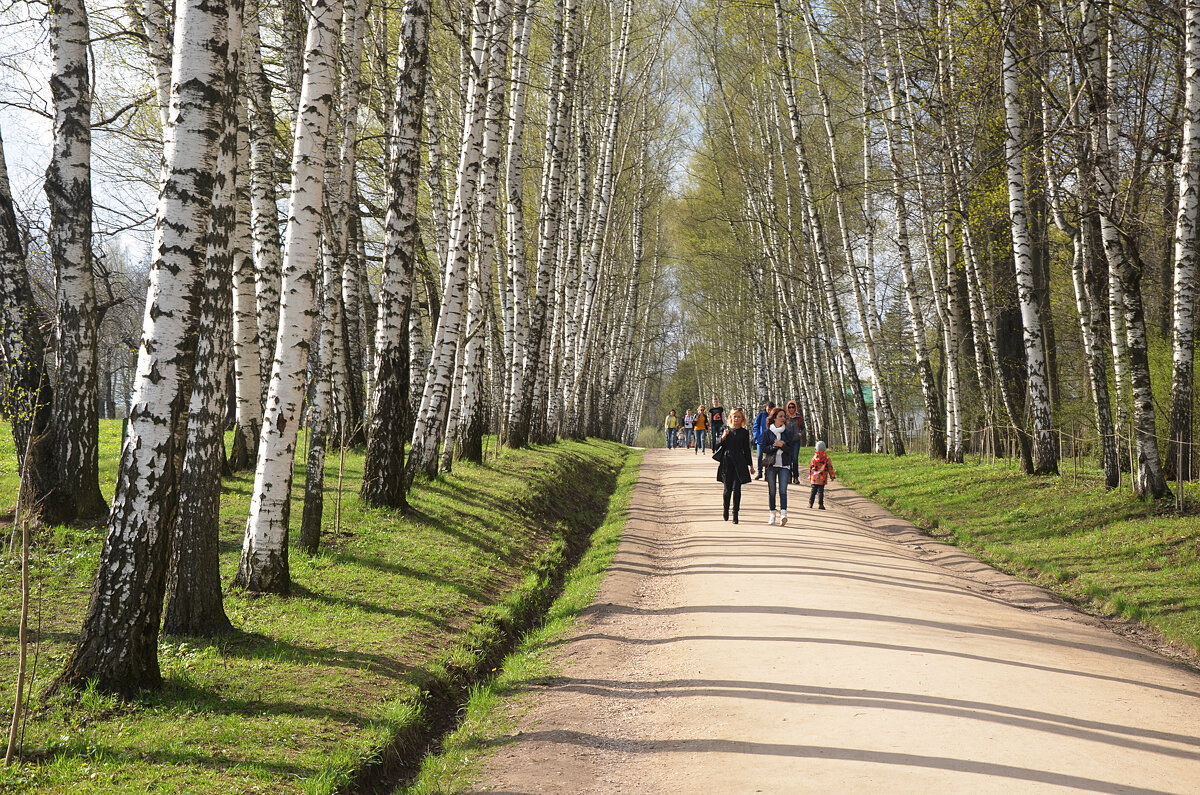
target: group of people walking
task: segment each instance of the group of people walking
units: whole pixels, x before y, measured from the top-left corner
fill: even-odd
[[[718,430],[714,417],[725,414],[714,397],[712,415],[707,415],[702,406],[697,413],[704,417],[703,428],[713,427],[713,457],[719,462],[717,480],[723,484],[724,520],[738,524],[742,485],[750,483],[757,470],[757,479],[765,479],[768,487],[769,525],[787,525],[787,486],[800,483],[798,465],[804,423],[795,401],[789,401],[783,409],[768,401],[756,416],[752,428],[746,428],[747,416],[743,409],[735,408],[729,414],[729,427]],[[825,510],[824,493],[826,482],[837,478],[824,441],[818,441],[808,472],[810,486],[809,507]],[[673,430],[679,427],[675,412],[671,411],[665,422],[668,449],[673,447]],[[685,438],[696,439],[695,417],[692,417],[691,434],[685,434]],[[751,445],[757,450],[757,468]],[[703,449],[701,437],[696,451]]]
[[[694,411],[686,410],[681,420],[672,408],[665,421],[664,427],[667,448],[685,447],[697,453],[706,452],[706,443],[709,431],[714,449],[725,428],[725,410],[714,397],[711,411],[701,405]]]

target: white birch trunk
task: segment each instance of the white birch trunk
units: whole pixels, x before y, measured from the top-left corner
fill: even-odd
[[[1057,442],[1052,425],[1046,350],[1041,310],[1036,291],[1032,242],[1030,234],[1025,189],[1023,157],[1024,136],[1022,127],[1016,46],[1015,13],[1008,21],[1004,35],[1003,60],[1003,90],[1006,125],[1005,153],[1013,249],[1017,286],[1024,331],[1029,407],[1033,425],[1035,474],[1057,473]],[[1012,15],[1012,4],[1006,0],[1007,9]]]
[[[1198,221],[1200,217],[1200,0],[1187,0],[1185,11],[1185,33],[1184,56],[1185,84],[1184,118],[1175,234],[1173,291],[1174,297],[1172,332],[1173,366],[1170,426],[1170,438],[1167,455],[1168,468],[1174,471],[1177,458],[1181,456],[1184,466],[1182,472],[1175,472],[1176,481],[1190,480],[1192,475],[1192,418],[1193,414],[1196,287]],[[1180,445],[1184,449],[1181,455],[1176,450]]]
[[[782,82],[784,87],[803,201],[809,222],[814,251],[823,284],[826,301],[840,356],[853,392],[858,426],[858,452],[871,452],[870,420],[867,414],[862,387],[848,342],[825,238],[824,227],[816,201],[808,159],[803,139],[802,127],[794,91],[789,40],[780,0],[774,0],[776,22],[778,55],[783,74]]]
[[[517,421],[515,414],[520,402],[522,364],[529,356],[529,324],[528,275],[524,218],[524,128],[526,101],[526,87],[529,77],[529,51],[534,15],[526,0],[517,0],[514,10],[514,41],[511,72],[512,87],[509,102],[509,120],[506,165],[506,206],[507,260],[511,286],[511,349],[509,363],[506,432],[508,426]]]
[[[479,184],[487,82],[486,78],[490,4],[487,0],[476,0],[472,17],[472,71],[468,88],[468,106],[464,118],[463,136],[457,172],[457,187],[450,227],[449,246],[444,266],[443,304],[434,338],[433,355],[413,433],[406,478],[410,484],[417,471],[422,471],[431,476],[436,474],[438,442],[444,429],[442,420],[453,385],[454,368],[462,329],[470,256],[467,240],[471,229],[470,217],[475,205]]]
[[[1117,182],[1114,151],[1116,143],[1110,139],[1109,89],[1098,25],[1098,0],[1080,0],[1083,22],[1083,53],[1088,75],[1091,132],[1094,154],[1094,169],[1102,240],[1110,271],[1110,285],[1118,285],[1123,306],[1112,307],[1114,321],[1123,316],[1134,414],[1133,423],[1138,462],[1134,489],[1141,495],[1159,498],[1170,494],[1162,469],[1156,432],[1154,399],[1150,375],[1148,349],[1140,289],[1140,266],[1130,261],[1124,252],[1116,206]],[[1114,296],[1110,289],[1110,304]]]
[[[412,311],[420,236],[417,214],[417,201],[420,181],[422,117],[426,106],[429,0],[406,0],[401,25],[389,160],[385,255],[375,334],[375,382],[361,496],[368,503],[400,508],[405,507],[404,457],[410,422],[410,364],[424,362],[424,351],[409,341],[424,342],[420,311]]]
[[[282,272],[279,328],[258,455],[254,487],[236,584],[251,591],[285,593],[291,589],[288,562],[288,525],[293,469],[315,309],[315,285],[322,230],[326,147],[336,67],[336,51],[342,12],[340,0],[315,0],[305,43],[304,67],[292,161],[292,183]]]
[[[54,105],[53,147],[44,185],[50,212],[49,246],[55,272],[57,386],[54,403],[55,458],[58,469],[57,501],[64,520],[90,520],[104,515],[109,509],[99,489],[98,459],[99,455],[96,360],[98,319],[92,261],[91,84],[88,65],[89,23],[84,0],[50,0],[51,93]]]
[[[58,681],[79,689],[93,679],[101,691],[129,694],[162,683],[157,661],[157,640],[165,577],[169,524],[175,512],[171,499],[178,481],[173,434],[192,384],[185,339],[196,323],[191,305],[204,265],[227,52],[227,10],[223,3],[212,0],[182,0],[177,5],[169,119],[151,259],[149,286],[128,425],[111,513],[82,634]]]
[[[275,124],[271,86],[263,70],[258,19],[260,0],[252,0],[247,9],[245,31],[247,46],[247,84],[250,101],[250,174],[254,268],[257,311],[260,384],[263,391],[259,401],[265,405],[267,385],[271,376],[278,330],[282,262],[279,229],[279,215],[276,199]]]
[[[898,81],[891,55],[891,48],[885,36],[882,14],[876,14],[876,20],[883,58],[890,111],[885,120],[885,140],[891,167],[896,217],[896,237],[904,289],[912,331],[913,345],[929,430],[929,457],[944,459],[946,455],[945,438],[938,430],[935,423],[940,414],[939,399],[929,356],[924,313],[920,303],[913,265],[908,224],[909,215],[903,179],[903,166],[901,150],[903,132],[900,93],[897,87]],[[903,101],[906,105],[912,101],[906,90]]]
[[[249,132],[245,100],[239,97],[238,104],[239,121],[237,183],[237,216],[234,234],[232,336],[236,405],[236,426],[234,446],[229,465],[234,471],[248,468],[253,464],[257,451],[262,422],[262,405],[261,354],[260,350],[251,219],[253,215],[250,182]]]
[[[506,92],[505,69],[508,59],[509,30],[511,24],[509,0],[493,0],[490,49],[487,74],[487,88],[478,207],[479,216],[475,277],[470,299],[467,323],[468,335],[464,357],[459,439],[459,456],[471,461],[482,462],[482,437],[487,423],[485,395],[486,344],[492,319],[494,265],[497,242],[496,220],[501,156],[504,132],[501,120]]]
[[[538,247],[534,297],[530,319],[530,345],[522,363],[521,387],[518,391],[517,421],[510,426],[509,446],[522,447],[528,443],[534,408],[545,393],[543,377],[548,375],[543,355],[549,347],[545,324],[559,241],[561,203],[563,192],[563,175],[566,154],[567,122],[570,116],[575,70],[575,32],[576,0],[555,0],[556,35],[551,66],[553,80],[547,112],[546,141],[542,198],[538,222]]]

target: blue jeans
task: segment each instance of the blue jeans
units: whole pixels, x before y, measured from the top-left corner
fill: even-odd
[[[790,468],[771,466],[767,468],[766,478],[769,491],[769,510],[774,511],[776,507],[776,490],[779,494],[779,506],[781,510],[787,511],[787,488],[790,478]]]
[[[793,480],[799,481],[799,466],[798,462],[800,451],[800,446],[797,442],[793,447],[790,464],[790,470]]]
[[[673,449],[675,446],[676,428],[668,428],[665,430],[666,440],[666,445],[667,449]]]
[[[704,452],[705,450],[706,430],[701,429],[694,431],[695,435],[695,444],[697,452]]]

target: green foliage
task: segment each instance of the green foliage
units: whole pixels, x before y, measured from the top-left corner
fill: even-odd
[[[478,649],[503,622],[505,607],[495,607],[553,547],[556,526],[579,526],[599,498],[601,506],[627,448],[606,442],[566,442],[502,455],[485,466],[458,464],[453,473],[416,487],[409,515],[359,505],[357,495],[363,455],[355,450],[347,455],[340,532],[333,531],[337,477],[327,477],[323,554],[310,558],[293,549],[291,563],[294,591],[290,598],[250,597],[236,591],[225,594],[225,607],[237,631],[222,639],[161,638],[159,651],[165,686],[127,705],[87,692],[77,702],[60,696],[40,707],[29,720],[26,735],[27,763],[0,772],[0,790],[85,793],[117,790],[270,793],[331,790],[414,720],[412,693],[437,665],[463,664],[462,649],[446,657],[446,648]],[[40,694],[59,669],[79,633],[104,531],[62,528],[39,534],[34,552],[33,637],[41,640],[32,689]],[[227,479],[222,496],[221,567],[227,582],[236,570],[252,484],[250,474]],[[19,566],[7,561],[0,570],[0,607],[9,618],[0,630],[0,703],[11,703],[14,681]],[[121,423],[102,422],[102,467],[112,466]],[[292,513],[296,537],[304,485],[300,468]],[[336,452],[326,465],[336,473]],[[110,494],[113,479],[101,479]]]

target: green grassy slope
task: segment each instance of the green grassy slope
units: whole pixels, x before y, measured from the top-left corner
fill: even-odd
[[[359,452],[346,455],[340,530],[334,533],[338,457],[328,458],[324,553],[312,559],[292,549],[293,596],[253,598],[234,591],[226,595],[225,606],[237,632],[218,641],[164,637],[159,647],[166,687],[130,705],[88,692],[77,704],[61,699],[45,704],[29,719],[24,743],[32,762],[0,773],[0,788],[56,792],[264,792],[321,791],[384,744],[409,706],[397,700],[460,640],[486,607],[501,600],[550,545],[558,527],[599,523],[627,449],[607,442],[565,443],[502,455],[484,466],[458,464],[453,473],[416,487],[409,515],[361,506],[356,498],[363,458]],[[34,688],[39,693],[58,671],[79,631],[102,540],[102,529],[57,528],[39,533],[33,565],[34,595],[31,625],[39,639]],[[11,704],[15,675],[19,566],[6,559],[0,571],[0,704]],[[221,564],[226,583],[236,570],[253,477],[247,473],[227,480],[222,498]],[[104,424],[104,489],[111,493],[120,428]],[[6,457],[0,477],[0,504],[11,505],[11,463]],[[292,537],[299,532],[303,471],[294,490]]]

